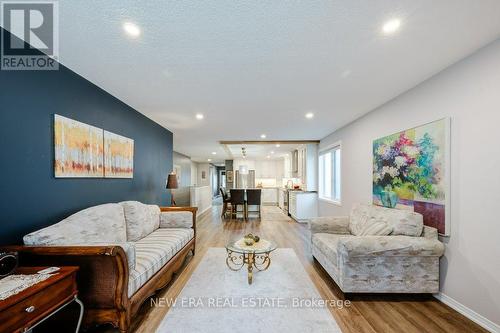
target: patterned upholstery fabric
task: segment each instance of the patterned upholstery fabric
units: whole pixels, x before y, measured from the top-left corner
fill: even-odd
[[[435,228],[427,226],[424,226],[422,232],[421,237],[423,237],[429,239],[438,239],[438,230]]]
[[[395,256],[436,256],[441,257],[444,253],[444,244],[438,241],[428,239],[421,237],[399,236],[358,236],[341,239],[338,243],[338,252],[345,257],[374,255]]]
[[[402,235],[418,237],[421,235],[423,226],[423,218],[421,214],[405,210],[393,209],[371,205],[362,204],[358,204],[353,207],[350,218],[349,229],[352,234],[357,236],[361,235],[361,231],[369,224],[379,221],[385,221],[392,229],[392,235]]]
[[[128,296],[131,296],[157,272],[180,250],[194,237],[194,231],[190,228],[168,228],[162,229],[160,228],[135,243],[136,251],[136,264],[135,269],[130,271],[128,289]]]
[[[160,212],[160,223],[159,228],[191,228],[193,224],[193,214],[190,212],[183,211],[179,212]]]
[[[346,234],[350,234],[349,227],[349,217],[318,217],[310,219],[309,226],[312,234],[317,233],[323,233]]]
[[[159,228],[159,220],[160,210],[158,206],[152,205],[148,205],[135,201],[126,201],[119,204],[123,207],[125,216],[127,239],[129,241],[137,241],[153,232],[155,230]]]
[[[350,233],[353,235],[359,236],[361,232],[371,217],[371,206],[359,204],[354,206],[351,212],[349,226]]]
[[[23,240],[25,245],[69,245],[84,244],[99,242],[111,244],[127,242],[125,222],[123,208],[118,204],[110,203],[91,207],[78,212],[55,224],[24,236]]]
[[[385,236],[390,235],[393,229],[387,223],[383,221],[375,220],[376,221],[372,221],[364,226],[360,233],[360,236]]]
[[[325,233],[317,233],[312,236],[313,240],[313,244],[317,247],[319,251],[326,255],[331,261],[337,265],[338,261],[338,255],[337,251],[339,240],[342,238],[351,238],[355,236],[349,235],[341,235]]]
[[[345,235],[345,229],[338,227],[345,224],[345,218],[332,218],[312,219],[310,226],[312,237],[311,251],[313,255],[334,280],[343,292],[382,293],[435,293],[439,291],[439,257],[443,255],[445,249],[443,244],[438,240],[438,234],[435,228],[420,226],[421,218],[416,214],[404,211],[398,211],[366,205],[359,205],[354,207],[348,227],[353,234]],[[386,224],[388,228],[394,229],[389,236],[358,236],[353,233],[361,234],[365,230],[376,227],[379,222]],[[413,234],[412,236],[394,235],[401,233]],[[340,229],[340,233],[334,233]]]

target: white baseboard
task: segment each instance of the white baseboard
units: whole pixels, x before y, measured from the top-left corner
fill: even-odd
[[[432,295],[437,299],[443,303],[447,305],[476,323],[485,329],[493,333],[500,333],[500,326],[474,311],[452,298],[442,293]]]
[[[197,216],[198,217],[200,216],[209,210],[213,209],[212,208],[212,205],[211,205],[207,207],[202,211],[198,211]]]

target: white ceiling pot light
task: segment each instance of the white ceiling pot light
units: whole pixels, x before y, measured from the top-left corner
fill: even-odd
[[[139,26],[134,23],[130,22],[125,22],[122,27],[129,37],[136,38],[140,36],[141,35],[141,31],[139,27]]]
[[[399,30],[401,25],[401,20],[397,18],[395,18],[388,21],[383,25],[382,30],[384,34],[388,35],[393,34]]]
[[[198,113],[195,115],[196,119],[201,120],[205,119],[204,118],[204,115],[200,113]]]
[[[305,118],[310,119],[314,118],[314,114],[313,112],[309,112],[305,114]]]
[[[267,137],[266,134],[261,134],[260,137],[261,139],[265,139]]]

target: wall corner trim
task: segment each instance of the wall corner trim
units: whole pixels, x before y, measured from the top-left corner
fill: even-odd
[[[500,325],[493,322],[481,315],[459,302],[452,298],[440,292],[440,293],[432,295],[437,299],[476,323],[485,329],[493,333],[500,333]]]

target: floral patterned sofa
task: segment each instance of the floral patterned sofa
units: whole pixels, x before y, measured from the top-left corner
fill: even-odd
[[[344,293],[437,293],[439,289],[439,259],[444,253],[444,244],[439,241],[437,230],[423,225],[422,215],[409,211],[392,209],[369,205],[359,204],[354,206],[349,217],[323,217],[315,218],[310,221],[312,255],[325,269]]]
[[[79,296],[85,305],[84,326],[106,323],[110,323],[119,328],[122,333],[128,331],[131,319],[145,300],[170,281],[174,272],[179,269],[188,253],[195,251],[196,207],[161,207],[143,204],[135,201],[105,204],[88,208],[74,214],[58,223],[24,236],[25,246],[11,247],[7,250],[18,250],[21,264],[36,266],[60,266],[64,265],[79,266],[78,280]]]

